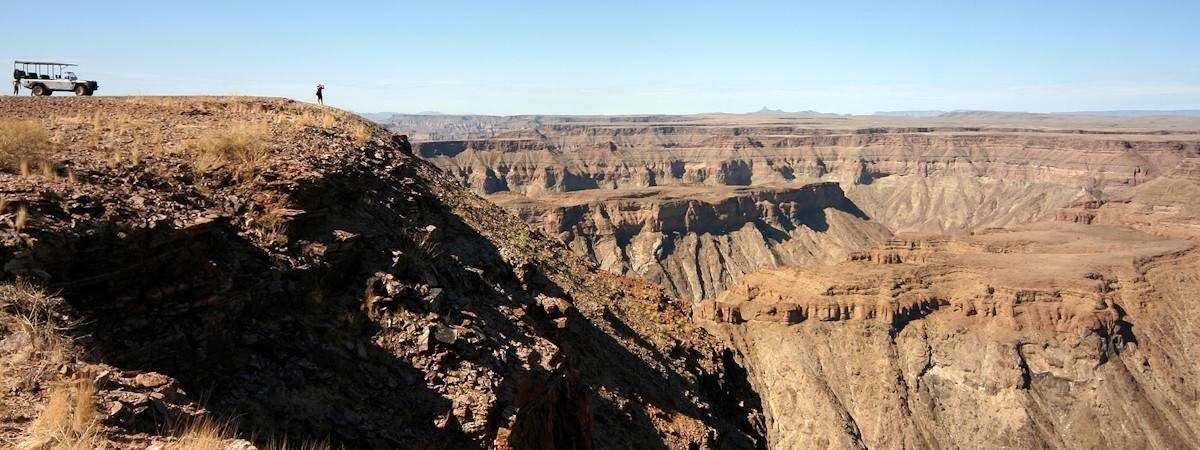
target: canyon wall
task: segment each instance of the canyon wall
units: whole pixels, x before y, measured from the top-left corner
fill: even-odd
[[[770,440],[773,448],[914,448],[973,447],[1064,448],[1189,448],[1200,444],[1200,395],[1193,377],[1199,368],[1190,347],[1199,332],[1183,324],[1200,318],[1195,300],[1179,294],[1200,289],[1197,244],[1192,240],[1160,238],[1121,228],[1050,223],[953,239],[895,241],[836,266],[779,269],[747,276],[724,294],[697,306],[699,316],[743,353],[767,414]]]
[[[612,271],[640,275],[687,299],[711,298],[741,276],[760,269],[799,264],[836,262],[850,252],[870,247],[881,240],[880,224],[890,232],[957,233],[1029,223],[1056,217],[1064,207],[1122,197],[1130,189],[1158,177],[1200,152],[1200,136],[1186,119],[1127,119],[1116,125],[1091,118],[1025,117],[1020,118],[977,116],[923,119],[776,115],[758,116],[711,115],[707,116],[525,117],[499,125],[496,118],[480,118],[479,126],[489,127],[490,138],[474,138],[472,133],[447,134],[457,138],[418,143],[417,153],[445,169],[464,185],[494,200]],[[700,220],[714,223],[671,224],[666,232],[653,224],[684,221],[683,214],[660,216],[664,197],[679,205],[710,205],[709,192],[755,205],[752,216],[712,214]],[[804,186],[837,182],[845,208],[826,208],[828,223],[816,229],[788,214],[814,215],[810,210],[773,206],[773,202],[820,203],[820,193]],[[392,130],[421,129],[423,122],[408,116],[392,124]],[[439,129],[445,125],[436,121],[426,125]],[[720,211],[723,206],[696,209]]]
[[[493,196],[497,202],[536,227],[566,243],[572,249],[598,262],[601,268],[617,273],[636,275],[661,285],[671,294],[696,301],[716,295],[741,276],[758,270],[792,265],[841,261],[865,244],[881,241],[890,235],[884,227],[867,219],[833,182],[772,189],[712,187],[702,192],[679,188],[595,192],[590,196],[545,195],[532,200],[528,197]]]

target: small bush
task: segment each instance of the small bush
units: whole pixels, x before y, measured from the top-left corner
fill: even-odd
[[[265,141],[266,133],[265,127],[260,125],[242,125],[229,130],[214,130],[203,136],[191,145],[193,169],[200,173],[207,173],[222,169],[227,170],[239,181],[251,180],[257,173],[266,167],[270,153]]]
[[[52,148],[48,131],[41,125],[35,122],[4,119],[0,121],[0,166],[9,170],[21,169],[27,174],[32,163],[39,163],[48,156]]]

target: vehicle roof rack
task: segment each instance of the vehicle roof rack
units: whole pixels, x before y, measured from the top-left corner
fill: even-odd
[[[62,63],[52,62],[24,61],[19,60],[14,62],[14,64],[44,65],[65,66],[77,66],[77,64]]]

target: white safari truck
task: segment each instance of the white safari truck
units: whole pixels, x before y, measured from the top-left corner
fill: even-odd
[[[73,71],[66,70],[77,65],[63,63],[28,61],[14,61],[13,78],[21,86],[30,90],[33,96],[50,96],[54,91],[73,92],[78,96],[90,96],[99,88],[99,84],[95,81],[80,80]]]

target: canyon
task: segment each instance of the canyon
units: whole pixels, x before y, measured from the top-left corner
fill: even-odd
[[[1082,117],[974,112],[915,118],[787,114],[579,117],[400,116],[380,127],[348,112],[282,99],[241,97],[0,98],[0,387],[0,445],[19,448],[279,448],[278,442],[358,448],[1098,448],[1190,448],[1200,446],[1200,359],[1196,353],[1200,312],[1200,121],[1186,117]]]
[[[695,320],[735,350],[762,402],[770,448],[1098,448],[1190,448],[1200,445],[1200,389],[1195,351],[1200,285],[1200,120],[1184,117],[1111,117],[963,112],[931,117],[844,116],[789,114],[587,117],[530,116],[488,120],[464,133],[435,123],[436,133],[411,116],[384,122],[393,130],[432,138],[418,143],[416,153],[446,170],[450,176],[612,272],[645,278],[693,304]],[[459,127],[475,118],[454,117]]]
[[[456,139],[418,142],[417,153],[446,170],[465,186],[506,207],[612,271],[644,277],[665,286],[671,294],[696,301],[715,296],[743,275],[767,268],[814,262],[829,263],[880,242],[887,234],[879,231],[955,234],[1051,219],[1065,206],[1106,199],[1167,172],[1200,152],[1195,118],[1166,117],[1123,119],[965,112],[931,118],[835,116],[756,115],[487,118],[460,134],[445,130],[443,117],[401,116],[388,123],[393,131],[445,135]],[[665,230],[660,225],[676,210],[713,212],[721,224],[710,227],[707,220]],[[474,123],[470,117],[455,117],[455,124]],[[806,243],[823,240],[827,246]]]

